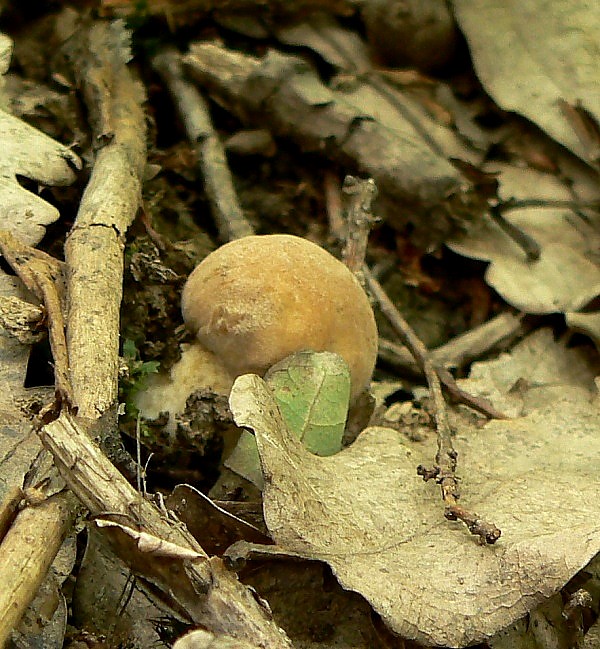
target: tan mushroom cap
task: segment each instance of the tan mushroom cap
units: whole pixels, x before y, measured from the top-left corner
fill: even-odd
[[[352,382],[351,397],[355,398],[368,386],[376,360],[378,335],[372,308],[360,284],[346,266],[319,246],[299,237],[278,234],[247,237],[230,242],[208,255],[189,276],[182,295],[182,309],[184,320],[203,346],[216,354],[235,376],[247,373],[264,374],[269,367],[294,352],[306,350],[335,352],[342,356],[350,367]]]

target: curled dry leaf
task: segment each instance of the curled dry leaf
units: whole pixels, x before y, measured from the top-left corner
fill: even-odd
[[[474,510],[484,518],[493,519],[504,532],[494,547],[483,547],[468,536],[459,524],[439,520],[436,485],[425,485],[416,476],[415,467],[434,456],[433,442],[408,443],[399,432],[384,428],[366,428],[353,445],[330,457],[312,456],[288,430],[269,391],[260,377],[250,374],[236,379],[229,402],[237,424],[251,428],[256,435],[265,483],[264,510],[267,524],[276,544],[303,556],[328,562],[343,587],[361,593],[394,632],[426,644],[460,647],[484,641],[526,614],[558,590],[600,551],[600,533],[596,467],[600,459],[600,440],[597,434],[597,404],[591,403],[591,392],[578,385],[558,385],[540,380],[527,415],[508,421],[491,421],[481,430],[465,420],[455,438],[462,488]]]
[[[205,555],[196,552],[190,549],[174,543],[165,540],[145,532],[141,532],[132,528],[114,522],[96,518],[95,523],[99,529],[110,528],[118,530],[136,541],[137,548],[140,552],[149,554],[158,557],[165,557],[173,559],[190,560],[206,559]]]
[[[45,226],[57,220],[59,216],[58,210],[42,199],[23,188],[17,181],[16,176],[21,175],[47,185],[68,185],[74,181],[75,176],[71,167],[80,168],[81,164],[78,157],[63,145],[11,115],[0,110],[0,135],[3,145],[0,151],[0,213],[4,228],[27,244],[34,245],[40,241],[44,234]]]

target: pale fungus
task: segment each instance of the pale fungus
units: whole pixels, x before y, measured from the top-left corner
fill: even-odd
[[[318,245],[296,236],[277,234],[260,236],[250,236],[230,242],[208,255],[189,276],[182,295],[182,312],[186,324],[204,347],[214,353],[234,376],[249,373],[263,374],[275,363],[295,352],[304,350],[336,352],[348,363],[352,381],[351,398],[355,398],[368,387],[376,360],[378,336],[373,312],[368,299],[359,283],[346,266]]]

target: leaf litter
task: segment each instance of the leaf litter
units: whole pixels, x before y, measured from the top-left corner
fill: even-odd
[[[461,645],[487,639],[493,648],[521,646],[526,629],[550,624],[538,603],[554,608],[559,624],[566,609],[555,595],[576,572],[598,552],[597,477],[593,470],[598,464],[597,420],[598,400],[592,384],[596,369],[588,347],[577,349],[555,341],[549,330],[540,330],[497,360],[475,364],[461,387],[492,402],[515,419],[483,423],[462,409],[452,413],[462,489],[474,510],[500,524],[504,534],[494,547],[480,547],[461,525],[440,519],[437,487],[422,482],[414,472],[419,463],[429,464],[435,452],[433,439],[415,442],[403,428],[370,427],[348,448],[328,458],[312,455],[287,431],[260,379],[242,379],[233,394],[237,415],[255,427],[265,481],[265,512],[272,537],[292,554],[327,561],[345,587],[365,596],[392,631],[428,643]],[[451,129],[441,126],[400,90],[360,79],[370,59],[356,34],[329,19],[272,30],[287,46],[310,47],[341,73],[322,84],[319,67],[276,52],[261,59],[240,55],[247,72],[257,60],[251,81],[263,89],[272,114],[262,105],[249,121],[247,97],[235,96],[230,109],[246,125],[266,116],[279,138],[291,138],[304,150],[324,152],[343,167],[350,164],[378,175],[384,200],[380,209],[400,240],[406,223],[439,244],[457,213],[447,205],[445,190],[466,201],[473,188],[447,158],[454,157],[476,163],[482,152],[469,149]],[[490,263],[486,279],[510,305],[531,314],[565,313],[567,325],[599,342],[598,312],[588,307],[598,294],[597,243],[593,211],[576,204],[581,177],[593,188],[598,176],[567,168],[563,151],[559,166],[569,183],[521,167],[486,163],[481,168],[499,174],[500,202],[514,198],[573,201],[573,208],[511,210],[506,219],[538,242],[542,254],[535,263],[486,215],[478,224],[481,205],[468,204],[462,215],[478,219],[462,224],[466,233],[451,244],[455,252]],[[526,65],[520,67],[516,108],[593,166],[594,142],[584,128],[595,108],[587,101],[585,53],[576,42],[564,60],[584,62],[573,79],[575,90],[541,96],[546,105],[533,114],[528,107],[539,107],[527,94]],[[16,195],[0,202],[3,208],[26,206],[8,214],[4,224],[27,243],[36,244],[59,212],[17,184],[16,174],[59,184],[72,179],[72,170],[53,166],[53,152],[41,168],[17,156],[18,150],[10,147],[4,182]],[[501,107],[509,107],[485,77],[483,60],[508,62],[512,42],[485,34],[477,47],[464,14],[471,8],[455,2],[455,11],[471,45],[476,68],[484,85]],[[22,395],[28,348],[19,342],[3,351],[2,370],[9,386],[1,406],[28,429],[12,397]],[[68,147],[38,141],[31,158],[49,149],[77,167]],[[591,35],[594,24],[576,27],[581,15],[578,5],[556,33],[560,36],[569,25]],[[89,581],[78,575],[78,587],[89,596],[87,611],[100,610]],[[9,298],[28,299],[12,278],[6,278]],[[4,129],[29,141],[32,132],[10,122]],[[213,99],[228,89],[226,81],[216,79],[210,93]],[[286,584],[279,596],[306,608]],[[298,570],[293,567],[276,578],[291,583]],[[111,611],[95,616],[100,635]],[[9,477],[19,483],[28,460]],[[411,206],[397,221],[394,214],[400,203]],[[535,48],[546,56],[549,46],[539,38]],[[312,237],[323,226],[315,221],[307,229]],[[402,412],[422,413],[406,401]],[[221,64],[234,51],[223,46]],[[366,145],[384,138],[388,148]],[[335,646],[327,637],[313,646]],[[101,569],[110,579],[120,569]],[[363,609],[362,627],[368,625],[369,612]],[[378,259],[380,238],[370,252]],[[398,162],[395,169],[385,168],[389,158]],[[501,12],[519,14],[515,8],[501,8]],[[9,447],[10,461],[21,460]],[[597,187],[586,200],[597,201]],[[276,224],[284,228],[292,222],[284,219]],[[552,646],[549,633],[541,646]],[[54,639],[59,647],[64,629]],[[144,643],[137,631],[128,634]],[[109,609],[120,606],[117,596]],[[357,134],[364,137],[350,147]]]
[[[362,594],[394,632],[422,643],[460,647],[489,639],[557,592],[600,551],[600,533],[596,467],[600,459],[600,440],[597,434],[598,402],[589,373],[572,383],[562,383],[556,366],[571,363],[570,349],[548,340],[548,332],[540,332],[501,364],[492,361],[487,371],[502,384],[507,395],[524,372],[522,356],[529,356],[536,339],[542,338],[545,351],[530,378],[533,387],[525,390],[526,412],[510,420],[491,421],[481,428],[464,416],[455,423],[462,490],[480,516],[493,518],[504,532],[495,547],[482,547],[466,534],[461,525],[441,520],[436,510],[436,489],[422,483],[416,475],[416,466],[434,455],[433,441],[413,443],[395,430],[375,426],[362,432],[354,444],[329,458],[311,455],[289,431],[264,381],[253,374],[238,378],[229,398],[236,422],[255,431],[264,479],[264,510],[267,526],[277,544],[286,550],[329,563],[342,586]],[[511,364],[515,367],[510,382],[502,378]]]
[[[456,18],[468,42],[476,71],[483,85],[500,107],[520,113],[536,124],[556,140],[587,162],[597,165],[599,151],[578,126],[578,121],[586,118],[577,116],[580,109],[599,120],[600,97],[597,70],[599,53],[600,15],[584,0],[572,0],[566,3],[549,3],[537,1],[496,3],[492,0],[477,0],[473,2],[452,1]]]

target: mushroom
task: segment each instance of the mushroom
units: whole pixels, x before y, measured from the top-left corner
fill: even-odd
[[[249,373],[264,374],[271,366],[294,352],[306,350],[336,352],[348,363],[351,375],[351,398],[355,398],[368,387],[376,359],[378,335],[373,312],[368,299],[360,284],[346,266],[318,245],[296,236],[277,234],[258,236],[250,236],[232,241],[208,255],[189,276],[182,295],[182,312],[186,324],[202,345],[219,357],[233,376]]]
[[[224,245],[208,255],[192,272],[182,291],[182,311],[185,324],[198,340],[185,351],[179,364],[172,368],[170,380],[161,379],[138,397],[137,404],[144,416],[155,417],[168,404],[171,413],[183,410],[192,385],[208,387],[201,377],[207,369],[195,366],[195,360],[210,366],[210,379],[221,387],[230,386],[233,378],[246,373],[264,374],[271,366],[293,353],[305,350],[334,352],[344,358],[350,369],[352,402],[368,387],[376,360],[378,339],[374,315],[368,299],[360,284],[346,266],[318,245],[296,236],[277,234],[245,237]]]

